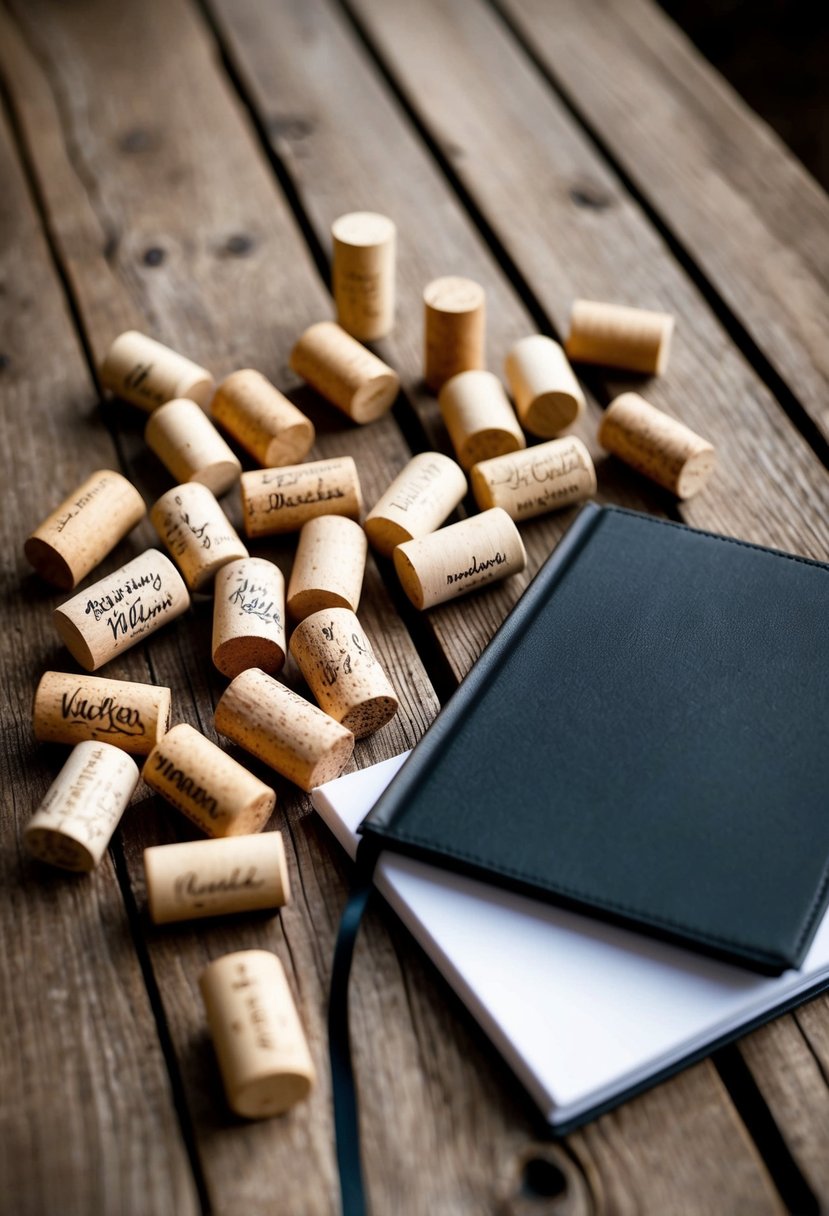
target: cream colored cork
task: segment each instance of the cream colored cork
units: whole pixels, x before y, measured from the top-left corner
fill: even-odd
[[[306,1097],[315,1083],[315,1071],[306,1039],[281,962],[269,951],[249,950],[226,955],[212,962],[201,975],[199,983],[229,1107],[237,1114],[249,1119],[266,1118],[284,1112]]]
[[[489,371],[467,371],[453,377],[445,383],[439,394],[440,410],[459,462],[466,471],[479,461],[525,448],[526,441],[511,404],[499,379]]]
[[[323,515],[340,515],[358,521],[362,510],[362,494],[356,466],[352,457],[344,456],[288,467],[244,472],[241,478],[241,492],[244,529],[248,538],[298,531],[307,520]]]
[[[40,741],[74,745],[84,740],[103,741],[134,755],[147,755],[169,728],[171,711],[171,689],[153,685],[52,671],[47,671],[40,679],[35,695],[33,709],[33,728],[35,737]]]
[[[347,608],[333,608],[310,615],[296,627],[290,642],[290,650],[305,680],[323,710],[359,738],[374,733],[395,716],[399,703],[396,694],[355,614]]]
[[[486,326],[484,289],[476,281],[460,277],[451,276],[432,280],[424,290],[424,379],[433,392],[438,392],[447,380],[462,372],[486,368]]]
[[[469,591],[503,579],[524,569],[526,562],[525,549],[516,525],[502,508],[497,507],[425,536],[402,544],[393,551],[394,564],[403,589],[416,608],[422,610],[458,597]]]
[[[215,709],[215,724],[217,731],[262,760],[306,792],[339,776],[350,760],[354,746],[354,735],[321,710],[282,684],[257,669],[251,669],[238,675],[224,692]]]
[[[603,415],[598,432],[599,443],[607,450],[681,499],[690,498],[704,488],[715,466],[716,456],[714,446],[680,422],[659,410],[635,393],[624,393],[613,401]]]
[[[476,501],[481,510],[502,507],[516,523],[582,501],[596,493],[597,483],[593,462],[583,442],[573,435],[534,446],[521,452],[510,454],[479,463],[471,471],[471,482]]]
[[[160,538],[176,561],[191,592],[208,590],[217,571],[228,562],[249,557],[248,552],[213,494],[206,486],[195,481],[172,488],[160,497],[150,511],[150,518]]]
[[[141,774],[145,782],[211,837],[226,837],[259,832],[265,826],[275,806],[276,798],[274,791],[190,725],[181,722],[165,734],[147,758]]]
[[[427,452],[415,455],[394,480],[366,517],[364,528],[370,542],[376,551],[389,558],[395,546],[417,536],[425,535],[437,529],[458,505],[468,490],[466,478],[457,463],[441,453]]]
[[[576,300],[572,306],[569,335],[565,344],[566,353],[571,360],[614,367],[654,375],[662,375],[667,367],[674,320],[672,315],[636,308],[585,300]]]
[[[112,470],[97,470],[51,513],[26,540],[24,550],[27,560],[45,580],[64,590],[72,590],[147,513],[143,498],[127,479]]]
[[[157,550],[150,549],[117,570],[89,586],[54,611],[53,622],[63,642],[77,662],[87,671],[94,671],[185,612],[190,607],[190,597],[182,578],[171,561]]]
[[[585,408],[584,396],[561,346],[550,338],[537,333],[520,340],[510,349],[505,360],[505,373],[521,424],[529,433],[542,438],[552,438],[576,421]]]
[[[100,380],[105,389],[149,412],[174,399],[189,398],[203,407],[207,406],[214,389],[214,381],[210,372],[154,339],[135,331],[127,331],[118,336],[111,345],[100,368]]]
[[[333,256],[332,269],[332,284],[338,323],[350,334],[361,341],[373,341],[386,336],[393,328],[395,303],[395,261],[396,229],[393,221],[384,215],[372,212],[352,212],[337,218],[332,225]]]
[[[192,400],[182,398],[171,401],[157,409],[150,417],[145,428],[145,440],[178,483],[199,482],[217,496],[224,494],[237,482],[241,471],[240,462],[200,407]]]
[[[99,863],[138,782],[139,770],[134,760],[122,750],[100,741],[84,741],[76,745],[24,831],[24,842],[29,852],[39,860],[67,870],[85,872],[93,870]]]
[[[301,531],[288,587],[287,607],[293,618],[297,621],[323,609],[335,607],[346,607],[356,612],[360,599],[367,555],[367,537],[359,524],[342,516],[322,515],[305,523]]]
[[[312,422],[259,372],[253,369],[242,369],[231,374],[219,383],[211,403],[211,416],[260,464],[267,467],[277,467],[299,463],[306,457],[315,440],[315,429]]]
[[[255,667],[272,674],[282,669],[286,656],[285,615],[285,581],[280,569],[269,561],[257,558],[248,558],[228,563],[218,572],[215,583],[212,646],[213,661],[218,670],[231,679],[246,669]]]
[[[290,901],[289,877],[281,832],[271,831],[255,834],[155,846],[145,849],[143,856],[149,913],[153,923],[160,924],[281,907]]]
[[[358,424],[369,423],[386,414],[396,399],[400,385],[398,374],[334,322],[319,322],[306,330],[295,345],[290,357],[290,367],[327,400]]]

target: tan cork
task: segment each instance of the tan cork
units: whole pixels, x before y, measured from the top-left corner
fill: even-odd
[[[486,322],[484,289],[475,281],[454,275],[433,280],[424,288],[424,379],[433,392],[438,392],[446,381],[462,372],[486,368]]]
[[[400,385],[398,374],[337,324],[333,322],[320,322],[312,326],[303,333],[291,352],[290,367],[329,402],[358,424],[369,423],[386,414],[396,399]]]
[[[189,398],[206,408],[214,389],[214,379],[209,371],[154,339],[135,331],[127,331],[118,336],[111,345],[100,367],[100,377],[103,387],[125,400],[149,412],[174,399]]]
[[[615,399],[604,413],[599,429],[598,438],[601,445],[640,473],[648,477],[681,499],[690,498],[704,488],[715,466],[716,456],[714,446],[680,422],[659,410],[635,393],[625,393]]]
[[[422,610],[458,597],[468,592],[522,571],[526,564],[526,555],[523,543],[514,522],[502,508],[494,508],[475,516],[398,546],[394,551],[394,564],[403,589],[416,608]]]
[[[160,407],[150,416],[145,429],[145,440],[178,483],[198,482],[204,485],[216,496],[224,494],[237,482],[241,471],[241,463],[200,407],[192,400],[180,398],[171,401]]]
[[[673,315],[648,310],[579,299],[572,306],[569,335],[565,344],[566,353],[571,360],[613,367],[654,375],[661,375],[666,371],[674,322]]]
[[[481,511],[500,506],[517,522],[583,501],[596,494],[597,482],[593,461],[584,443],[574,435],[536,445],[523,451],[497,457],[474,465],[470,475],[474,496]]]
[[[175,486],[159,498],[150,511],[150,518],[159,536],[179,567],[190,592],[208,591],[217,571],[228,562],[248,557],[248,552],[214,495],[206,486],[196,482]]]
[[[360,599],[367,555],[367,537],[358,523],[342,516],[322,515],[306,522],[301,531],[288,586],[287,609],[295,620],[301,620],[313,613],[330,607],[346,607],[356,612]]]
[[[390,557],[395,546],[417,536],[425,535],[436,530],[459,504],[468,490],[464,473],[456,462],[443,454],[435,452],[425,452],[414,456],[393,481],[368,514],[364,522],[364,529],[373,548],[383,556]]]
[[[261,466],[272,467],[296,464],[305,459],[315,440],[315,426],[300,410],[259,372],[253,369],[242,369],[231,374],[219,383],[211,403],[211,415]]]
[[[512,406],[500,381],[494,374],[487,371],[467,371],[453,377],[445,383],[439,394],[440,410],[460,465],[467,470],[480,461],[525,448],[526,441]]]
[[[533,435],[543,438],[553,438],[576,421],[585,408],[584,395],[561,346],[550,338],[539,334],[524,337],[512,346],[505,359],[505,373],[518,417],[523,428]]]
[[[359,341],[374,341],[386,336],[393,328],[395,304],[395,262],[396,230],[394,222],[386,216],[372,212],[353,212],[338,217],[332,225],[332,286],[339,325]]]
[[[320,515],[341,515],[358,521],[362,510],[362,494],[356,466],[352,457],[344,456],[287,467],[244,472],[241,478],[241,489],[243,520],[246,534],[249,538],[298,531],[308,520]]]
[[[41,678],[36,690],[33,708],[33,728],[35,737],[40,741],[74,745],[84,740],[103,741],[134,755],[147,755],[169,728],[171,711],[171,690],[167,687],[52,671],[47,671]]]
[[[144,850],[143,857],[149,914],[154,924],[160,924],[261,910],[279,908],[290,901],[290,888],[286,858],[281,832],[271,831],[253,834],[154,846]]]
[[[215,583],[212,646],[213,661],[218,670],[231,679],[246,669],[255,667],[272,674],[280,670],[284,664],[287,651],[285,631],[285,584],[283,575],[277,566],[265,559],[248,558],[228,563],[217,574]]]

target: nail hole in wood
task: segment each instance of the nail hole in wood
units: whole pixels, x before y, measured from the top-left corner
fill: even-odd
[[[540,1157],[535,1157],[527,1161],[524,1166],[522,1176],[522,1192],[529,1197],[546,1199],[561,1196],[567,1190],[567,1180],[565,1175],[562,1171],[553,1161]]]

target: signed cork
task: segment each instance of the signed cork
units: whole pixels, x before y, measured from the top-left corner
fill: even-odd
[[[39,681],[33,704],[33,731],[39,741],[74,745],[85,740],[104,741],[133,755],[146,755],[169,728],[171,711],[171,690],[167,687],[52,671],[46,671]]]

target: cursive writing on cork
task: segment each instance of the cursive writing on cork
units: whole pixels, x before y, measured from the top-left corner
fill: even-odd
[[[234,867],[228,875],[210,880],[200,880],[197,871],[190,870],[178,876],[174,883],[174,890],[177,899],[191,903],[196,907],[202,907],[210,897],[258,889],[265,885],[265,878],[259,878],[256,866],[250,865],[244,873],[241,867]]]
[[[192,805],[205,811],[211,819],[219,819],[219,813],[217,799],[195,780],[162,754],[157,754],[154,758],[156,769],[156,774],[162,777],[173,786],[183,798],[189,801]]]
[[[61,712],[64,720],[71,723],[85,723],[93,725],[97,734],[127,735],[132,737],[145,735],[145,727],[138,708],[121,704],[113,696],[105,696],[97,700],[82,695],[82,688],[77,688],[70,694],[63,694],[61,700]]]
[[[473,556],[471,565],[463,570],[447,574],[446,579],[448,585],[459,583],[478,574],[483,573],[506,562],[506,554],[499,551],[492,558],[479,562],[477,557]]]

